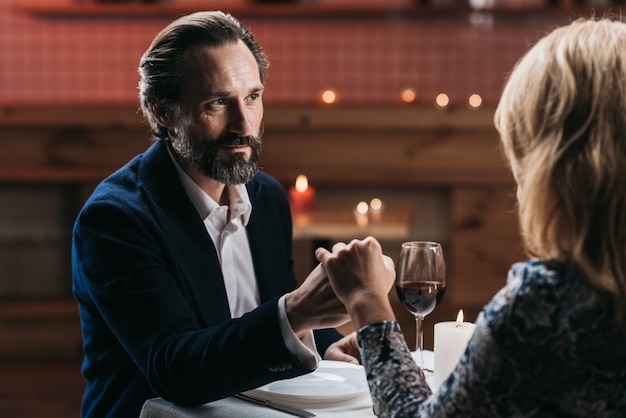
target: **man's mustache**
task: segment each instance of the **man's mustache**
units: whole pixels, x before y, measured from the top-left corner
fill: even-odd
[[[264,131],[264,125],[265,124],[261,123],[258,136],[242,136],[235,133],[230,132],[225,134],[214,142],[214,147],[231,146],[249,146],[253,148],[259,147],[262,142]]]
[[[217,140],[215,144],[217,147],[230,146],[248,146],[253,147],[260,142],[260,139],[255,137],[250,136],[228,135]]]

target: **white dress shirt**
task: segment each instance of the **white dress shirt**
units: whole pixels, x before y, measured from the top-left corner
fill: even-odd
[[[252,210],[252,206],[245,185],[228,185],[230,212],[230,219],[228,211],[229,207],[225,205],[220,205],[199,187],[180,167],[168,149],[186,193],[202,219],[217,251],[222,271],[231,317],[237,318],[259,306],[260,298],[246,229]],[[296,356],[303,366],[311,370],[316,368],[320,359],[316,348],[312,331],[301,340],[296,336],[289,323],[285,307],[285,294],[279,299],[278,306],[281,332],[287,348]]]

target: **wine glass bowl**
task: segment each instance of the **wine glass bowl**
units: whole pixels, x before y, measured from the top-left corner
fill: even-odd
[[[437,242],[425,241],[412,241],[402,243],[401,251],[397,262],[395,288],[399,299],[405,308],[414,315],[416,322],[416,350],[423,366],[423,332],[422,325],[424,317],[432,312],[442,300],[446,291],[446,267],[441,245]]]

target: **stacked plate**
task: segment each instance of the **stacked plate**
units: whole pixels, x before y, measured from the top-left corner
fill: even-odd
[[[253,396],[272,401],[278,404],[287,405],[302,408],[352,408],[371,405],[371,399],[365,373],[363,367],[345,362],[322,360],[314,372],[291,379],[276,381],[247,392]]]

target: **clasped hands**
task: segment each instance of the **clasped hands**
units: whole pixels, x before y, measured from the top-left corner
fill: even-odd
[[[314,329],[337,327],[351,320],[356,330],[366,325],[383,320],[393,320],[394,316],[388,296],[395,279],[395,270],[393,260],[383,254],[380,243],[371,236],[361,240],[353,240],[347,244],[337,242],[330,251],[319,247],[314,254],[320,263],[309,275],[300,287],[288,294],[285,302],[288,317],[293,330],[299,335]],[[354,332],[335,343],[326,353],[325,359],[356,362],[360,357],[355,335]]]

